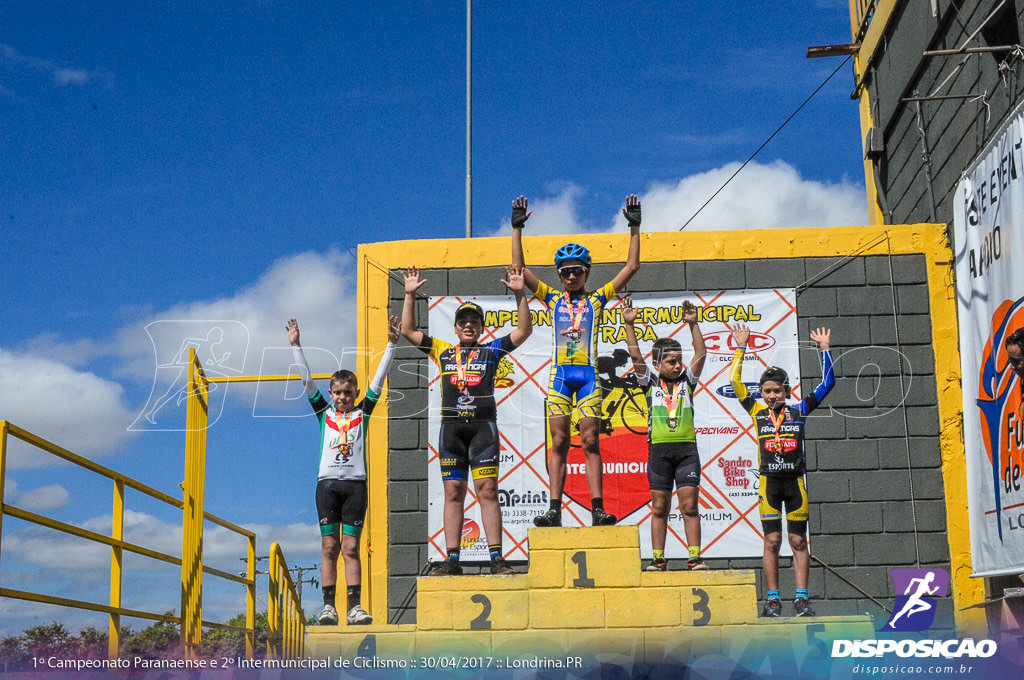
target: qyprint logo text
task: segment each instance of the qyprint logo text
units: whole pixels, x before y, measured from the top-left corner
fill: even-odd
[[[895,598],[893,613],[881,630],[906,632],[926,630],[934,623],[937,604],[936,598],[947,596],[950,577],[944,569],[923,569],[909,568],[889,570],[896,590],[904,594]]]

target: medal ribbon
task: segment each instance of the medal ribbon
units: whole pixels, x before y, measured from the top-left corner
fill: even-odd
[[[465,364],[462,361],[462,353],[461,344],[455,346],[455,358],[457,370],[457,376],[458,384],[463,387],[467,385],[466,374],[467,366],[477,357],[477,350],[472,350],[469,355]]]
[[[337,424],[340,437],[340,443],[337,448],[344,450],[348,445],[348,432],[356,424],[352,422],[352,410],[343,414],[336,412],[335,422]],[[344,420],[342,419],[342,415],[344,415]]]
[[[663,380],[659,380],[662,388],[668,412],[668,419],[678,419],[679,403],[679,394],[681,386],[681,381],[677,381],[671,385],[671,389]]]
[[[780,429],[786,418],[785,406],[780,411],[777,419],[773,410],[769,409],[769,418],[775,430],[774,442],[775,442],[777,448],[777,452],[781,452],[781,442]]]

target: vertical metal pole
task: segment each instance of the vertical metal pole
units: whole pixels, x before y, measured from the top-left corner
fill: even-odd
[[[115,608],[120,608],[122,604],[122,584],[123,550],[120,544],[124,537],[123,529],[125,486],[123,479],[116,479],[114,488],[111,538],[119,543],[111,547],[110,598],[110,607]],[[110,613],[109,618],[108,651],[108,659],[115,659],[119,656],[121,619],[120,614]]]
[[[7,442],[8,438],[9,424],[5,419],[0,422],[0,537],[2,537],[2,527],[4,500],[4,491],[6,480]],[[2,540],[0,540],[0,545],[2,545]]]
[[[467,0],[466,5],[466,197],[466,238],[472,238],[472,0]]]
[[[255,536],[248,538],[247,565],[247,578],[249,582],[247,586],[246,609],[246,658],[252,659],[255,651],[255,620],[256,586],[255,580],[256,574],[256,555]]]

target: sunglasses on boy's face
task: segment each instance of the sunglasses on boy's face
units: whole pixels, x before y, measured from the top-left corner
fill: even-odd
[[[568,278],[572,276],[583,276],[587,270],[581,266],[566,266],[568,267],[563,267],[558,270],[559,275],[564,278]]]
[[[478,318],[474,316],[466,315],[455,320],[455,325],[462,327],[478,325],[482,325],[482,322]]]

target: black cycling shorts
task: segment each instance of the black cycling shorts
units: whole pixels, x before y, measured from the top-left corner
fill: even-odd
[[[700,486],[701,468],[696,442],[675,442],[673,443],[652,444],[649,449],[648,478],[651,489],[671,492],[674,484],[679,488],[689,486],[696,487]]]
[[[764,533],[782,532],[782,510],[785,505],[788,533],[806,534],[809,511],[808,501],[803,477],[788,477],[762,476],[760,481],[759,496],[759,512]]]
[[[451,421],[441,423],[439,435],[439,455],[443,480],[467,480],[467,473],[471,467],[473,479],[498,476],[499,446],[496,423],[492,421]]]
[[[367,483],[362,480],[323,479],[318,481],[316,489],[316,504],[322,536],[338,535],[339,525],[343,533],[358,537],[362,531],[367,505]]]

